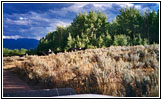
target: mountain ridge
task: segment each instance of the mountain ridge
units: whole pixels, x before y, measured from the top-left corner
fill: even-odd
[[[3,39],[3,48],[14,49],[19,49],[20,51],[21,48],[28,49],[32,49],[36,48],[39,42],[39,40],[34,39],[22,38],[20,39]]]

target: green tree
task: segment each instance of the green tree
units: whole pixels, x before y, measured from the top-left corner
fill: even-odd
[[[101,48],[101,47],[105,46],[103,44],[104,41],[102,37],[100,36],[97,40],[97,47]]]
[[[9,55],[10,51],[10,50],[6,48],[3,48],[3,56],[11,56]]]
[[[154,10],[151,12],[147,12],[147,14],[145,16],[147,21],[145,22],[147,22],[147,26],[146,31],[148,41],[152,44],[154,41],[159,42],[157,41],[156,40],[156,35],[159,36],[158,29],[159,28],[158,25],[159,21],[158,23],[157,17],[158,13],[157,14]]]
[[[96,14],[94,11],[90,11],[88,15],[87,13],[81,14],[80,12],[79,16],[78,14],[72,23],[71,28],[72,34],[75,38],[78,34],[80,37],[82,32],[83,33],[89,37],[89,38],[93,35],[91,34],[96,34],[96,37],[98,37],[102,34],[105,34],[108,29],[107,26],[108,28],[107,18],[105,14],[102,14],[99,10]]]
[[[20,54],[24,54],[28,51],[25,49],[21,48],[20,53]]]
[[[88,37],[87,34],[81,33],[81,38],[82,48],[88,48],[88,46],[89,42],[90,42]]]
[[[56,30],[52,32],[49,32],[46,36],[41,39],[38,46],[36,50],[37,52],[42,51],[46,51],[49,49],[56,51],[61,50],[61,51],[76,47],[80,48],[91,48],[104,47],[108,47],[112,45],[136,45],[154,43],[158,43],[159,41],[159,11],[155,12],[156,11],[149,12],[151,11],[145,11],[144,15],[138,10],[134,7],[130,7],[130,8],[126,7],[126,8],[120,10],[120,14],[116,16],[116,18],[111,22],[107,22],[107,16],[100,11],[96,12],[95,11],[91,11],[88,13],[83,13],[77,14],[73,21],[70,25],[66,27],[58,26]]]
[[[149,41],[145,38],[142,43],[144,45],[148,45],[149,43]]]
[[[73,47],[74,46],[74,42],[73,39],[71,35],[71,33],[69,33],[69,35],[67,39],[67,43],[66,50],[68,50],[68,49]]]
[[[118,46],[126,46],[127,44],[127,36],[125,35],[120,34],[122,35],[116,35],[114,36],[114,40],[113,45]]]
[[[134,37],[133,42],[134,45],[142,45],[143,43],[143,41],[140,35],[141,34],[136,34],[138,35]]]
[[[3,48],[3,56],[17,56],[25,54],[27,51],[26,49],[21,48],[21,50],[16,49],[12,50],[5,48]]]
[[[14,55],[19,55],[20,54],[18,49],[14,49],[13,52]]]
[[[109,33],[107,32],[105,37],[103,37],[103,42],[104,46],[108,47],[112,45],[112,40],[111,35],[107,34]]]
[[[140,33],[139,30],[140,25],[139,27],[140,22],[139,19],[141,16],[140,17],[140,12],[134,7],[128,8],[128,7],[124,9],[121,9],[120,12],[120,16],[119,14],[116,18],[116,22],[118,23],[117,31],[118,30],[117,32],[118,34],[123,33],[128,36],[130,36],[130,37],[133,41],[134,36],[135,38],[136,33]]]
[[[154,26],[154,30],[155,32],[153,38],[154,36],[154,40],[153,41],[157,43],[159,43],[159,9],[156,13],[156,16],[154,21],[154,25],[152,26]]]

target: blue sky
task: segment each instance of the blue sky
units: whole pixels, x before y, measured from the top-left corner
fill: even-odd
[[[98,11],[99,10],[107,15],[108,19],[109,23],[110,22],[114,19],[116,15],[120,14],[119,9],[127,7],[125,6],[131,7],[135,7],[140,10],[141,13],[145,11],[146,10],[150,10],[150,11],[154,10],[157,11],[159,7],[159,4],[155,3],[125,3],[127,2],[121,3],[123,2],[117,3],[110,3],[106,2],[108,3],[3,3],[3,38],[12,39],[25,38],[40,39],[40,38],[45,36],[48,32],[51,32],[55,30],[57,26],[65,26],[63,27],[70,25],[73,20],[77,14],[85,12],[88,12],[92,10],[94,11]]]

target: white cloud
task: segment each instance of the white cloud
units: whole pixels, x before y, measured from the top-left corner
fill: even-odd
[[[49,10],[51,13],[56,14],[62,16],[66,16],[67,13],[70,12],[78,13],[86,11],[87,10],[82,8],[87,5],[89,4],[87,3],[76,3],[68,7],[64,7],[58,10],[54,10],[54,9]]]
[[[22,20],[25,18],[21,17],[18,19]]]
[[[3,36],[3,39],[20,39],[24,38],[31,39],[35,39],[40,40],[41,37],[24,37],[17,35],[13,35],[15,36]]]
[[[50,18],[48,17],[49,11],[48,11],[44,13],[39,13],[31,11],[31,12],[26,13],[22,15],[23,14],[13,14],[13,16],[11,15],[7,15],[8,17],[4,19],[6,24],[5,25],[5,26],[10,27],[11,27],[11,29],[7,31],[11,32],[9,33],[18,32],[16,33],[21,35],[11,36],[4,36],[4,38],[9,39],[27,38],[41,39],[39,38],[42,37],[46,35],[46,33],[51,32],[56,30],[57,26],[61,26],[65,27],[69,25],[70,25],[71,22],[66,19],[64,22],[64,20],[50,17]],[[26,25],[24,26],[28,28],[25,28],[17,27],[17,25]],[[14,24],[16,27],[16,29],[15,27],[13,31],[12,28]],[[24,36],[35,36],[33,37],[22,37]],[[14,17],[16,16],[21,16],[19,17]],[[15,31],[16,30],[18,31]]]
[[[104,4],[100,3],[93,3],[93,6],[97,8],[107,7],[110,8],[112,7],[112,3],[108,3]]]
[[[66,8],[61,9],[63,10],[73,12],[79,13],[80,12],[85,9],[82,8],[88,4],[85,3],[76,3],[71,6]]]
[[[65,16],[67,13],[68,12],[61,9],[59,10],[51,10],[53,9],[49,10],[50,13],[59,15],[60,16]]]
[[[6,23],[10,24],[21,25],[28,25],[32,22],[29,20],[23,20],[22,18],[18,20],[14,20],[7,18],[5,19]]]
[[[30,14],[29,19],[38,21],[42,21],[49,22],[51,20],[45,17],[49,16],[48,15],[48,12],[44,13],[39,13],[31,11],[28,13]]]
[[[21,21],[23,20],[17,20],[13,22],[17,25],[29,25],[30,23],[30,21],[25,20]]]
[[[16,35],[14,36],[3,36],[3,39],[18,39],[23,37]]]
[[[113,5],[119,6],[121,8],[129,7],[133,7],[135,5],[131,3],[124,3],[126,2],[122,3],[123,2],[119,3],[75,3],[72,5],[71,6],[62,8],[58,10],[52,9],[48,11],[54,14],[56,14],[60,16],[65,16],[70,12],[78,13],[83,12],[88,12],[90,10],[98,11],[99,10],[103,12],[106,12],[110,10],[115,9]],[[113,13],[115,12],[110,12]],[[139,7],[138,5],[137,7]]]
[[[134,7],[139,10],[140,10],[142,6],[140,5],[135,5]]]
[[[133,7],[135,5],[131,3],[127,3],[125,2],[123,3],[114,3],[120,6],[122,8],[129,7]]]

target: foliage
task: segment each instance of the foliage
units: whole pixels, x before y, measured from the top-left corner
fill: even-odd
[[[111,45],[113,41],[111,37],[112,36],[107,33],[106,36],[103,37],[104,42],[103,40],[103,42],[104,46],[108,47],[111,46]]]
[[[113,45],[119,46],[117,45],[122,46],[129,44],[127,42],[127,36],[125,35],[116,35],[115,34],[114,39]]]
[[[143,14],[138,10],[134,7],[130,7],[130,8],[126,7],[126,8],[120,10],[120,14],[116,16],[116,18],[111,22],[107,22],[107,16],[101,12],[90,11],[89,13],[83,13],[77,14],[73,21],[70,25],[66,27],[58,26],[56,30],[57,31],[50,32],[44,37],[40,40],[39,44],[36,50],[37,52],[42,51],[46,51],[50,49],[55,52],[56,51],[65,51],[71,48],[97,48],[108,47],[112,45],[144,45],[148,44],[159,43],[159,9],[157,12],[153,11],[151,12],[146,10]]]
[[[30,55],[38,54],[37,53],[37,49],[30,49],[29,51],[28,49],[26,53]]]
[[[154,42],[159,43],[159,9],[157,12],[153,11],[152,12],[150,11],[145,11],[144,14],[141,14],[139,10],[138,10],[134,7],[130,8],[126,7],[128,8],[122,9],[120,11],[120,15],[117,16],[115,22],[112,23],[112,25],[116,24],[116,28],[115,32],[118,34],[123,33],[131,37],[130,38],[132,41],[135,36],[139,36],[140,35],[142,39],[146,38],[149,41],[147,42],[152,44]],[[134,40],[131,44],[132,45],[137,45],[135,44],[137,43],[133,44]],[[142,42],[140,41],[136,40],[139,42]],[[138,43],[136,44],[140,44],[142,43]]]
[[[143,40],[142,39],[140,35],[141,34],[137,34],[137,36],[133,38],[133,44],[136,45],[142,45]]]
[[[158,44],[159,42],[159,9],[157,12],[153,11],[151,12],[146,10],[143,14],[138,10],[134,7],[129,8],[127,7],[125,8],[120,10],[120,14],[116,16],[116,18],[111,22],[107,22],[107,16],[101,12],[90,11],[89,13],[81,13],[77,15],[76,16],[73,20],[73,21],[70,25],[66,27],[58,26],[56,30],[57,31],[50,32],[44,37],[40,39],[39,43],[36,49],[30,50],[28,50],[28,54],[37,54],[40,52],[48,52],[49,48],[50,49],[54,52],[61,51],[66,51],[71,48],[97,48],[108,47],[112,45],[144,45],[156,43]],[[15,49],[12,53],[10,50],[4,50],[5,55],[19,55],[19,51]]]
[[[3,48],[3,56],[18,56],[26,54],[27,50],[22,48],[21,50],[16,49],[12,50],[5,48]]]
[[[145,38],[143,41],[143,45],[148,45],[149,43],[149,41]]]
[[[102,14],[99,10],[98,12],[90,11],[88,15],[87,13],[77,15],[74,19],[70,26],[66,27],[61,27],[59,26],[56,30],[56,31],[48,33],[45,38],[42,38],[37,48],[38,51],[46,51],[49,49],[54,50],[52,51],[57,51],[57,49],[58,47],[60,51],[64,51],[69,49],[72,48],[89,48],[102,47],[105,45],[108,46],[110,46],[111,37],[110,36],[107,32],[108,28],[107,18],[105,14]],[[104,44],[104,39],[107,42]],[[105,37],[106,34],[106,39]]]

